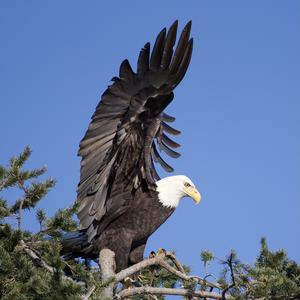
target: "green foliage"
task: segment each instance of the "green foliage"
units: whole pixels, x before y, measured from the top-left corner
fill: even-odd
[[[22,196],[9,206],[7,201],[1,197],[0,202],[0,220],[11,215],[18,213],[17,217],[19,225],[19,229],[21,229],[22,215],[22,210],[27,209],[34,208],[41,199],[46,196],[50,189],[55,186],[55,180],[51,178],[41,181],[31,181],[46,173],[46,167],[30,170],[23,170],[22,168],[32,152],[28,145],[19,156],[15,156],[11,158],[8,167],[0,166],[0,191],[10,188],[16,188],[22,191]]]
[[[44,226],[45,225],[47,220],[47,216],[45,210],[43,209],[38,209],[36,212],[36,218],[39,223],[40,227],[40,231],[42,231]]]
[[[206,277],[208,274],[208,265],[213,259],[213,253],[211,253],[211,252],[207,250],[203,250],[200,255],[202,262],[203,260]]]
[[[39,201],[47,194],[50,188],[54,187],[55,183],[56,182],[52,179],[48,179],[43,182],[32,182],[30,186],[26,187],[25,187],[21,185],[21,189],[24,191],[24,195],[18,200],[12,205],[11,210],[12,213],[16,213],[19,209],[19,208],[22,203],[22,209],[25,209],[34,208]]]
[[[252,292],[255,297],[261,297],[267,295],[271,297],[276,297],[287,298],[296,296],[300,297],[300,266],[295,262],[289,259],[288,258],[284,250],[270,251],[267,246],[266,240],[264,237],[261,241],[261,250],[254,267],[250,268],[249,273],[255,282],[253,292]]]
[[[206,250],[203,250],[200,255],[201,257],[201,259],[204,263],[205,264],[211,261],[212,259],[213,261],[213,255],[210,251]]]
[[[1,220],[2,219],[9,216],[10,214],[11,213],[6,200],[2,199],[0,199],[0,222]]]
[[[261,247],[259,255],[253,267],[242,263],[236,259],[236,253],[233,251],[223,263],[225,267],[219,282],[224,288],[228,287],[232,282],[232,277],[234,277],[235,282],[235,286],[231,288],[231,295],[238,299],[292,299],[300,299],[300,266],[295,262],[289,259],[285,251],[284,250],[272,251],[269,250],[265,238],[261,239]],[[233,273],[228,278],[228,273],[230,273],[230,263],[232,266]]]
[[[56,229],[57,230],[72,231],[77,229],[78,225],[76,221],[74,221],[73,217],[75,212],[74,208],[68,208],[66,209],[59,209],[55,214],[53,218],[48,219],[47,223],[47,227],[54,233]]]

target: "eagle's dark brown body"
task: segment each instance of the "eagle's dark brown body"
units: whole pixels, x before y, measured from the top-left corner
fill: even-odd
[[[145,194],[137,191],[132,199],[134,201],[134,205],[128,210],[117,218],[114,222],[110,223],[94,242],[97,247],[96,255],[98,255],[99,251],[104,248],[108,248],[115,252],[116,256],[116,267],[117,271],[121,270],[132,264],[139,262],[143,259],[144,249],[148,238],[160,225],[164,223],[169,216],[174,212],[174,208],[168,208],[163,206],[158,200],[155,192],[147,193],[150,197],[145,197]],[[121,193],[118,197],[122,197]],[[128,256],[128,259],[123,259]]]
[[[93,116],[88,129],[80,144],[79,154],[82,158],[77,200],[79,205],[78,214],[82,230],[65,236],[63,243],[63,252],[73,256],[98,257],[99,251],[106,247],[116,252],[117,271],[143,259],[144,247],[149,236],[170,216],[174,209],[163,206],[156,191],[156,181],[160,179],[153,164],[157,162],[168,172],[174,171],[160,156],[158,149],[175,158],[180,155],[172,149],[180,146],[165,134],[177,135],[181,133],[167,124],[176,120],[163,111],[173,99],[173,91],[183,78],[186,72],[191,58],[193,41],[190,37],[191,21],[187,24],[181,34],[175,52],[173,48],[176,41],[177,21],[167,31],[163,29],[158,36],[151,53],[149,42],[143,47],[139,54],[136,74],[132,69],[128,61],[123,61],[120,67],[119,77],[113,77],[114,83],[104,92]]]

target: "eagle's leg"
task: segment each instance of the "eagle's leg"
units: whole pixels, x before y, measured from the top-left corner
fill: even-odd
[[[116,254],[116,260],[117,272],[118,272],[127,268],[128,266],[128,258],[130,254],[131,245],[132,241],[131,237],[130,237],[124,232],[123,238],[121,238],[121,241],[117,243],[114,243],[113,247],[115,248],[113,250]],[[126,237],[127,235],[127,239]]]
[[[106,231],[103,235],[101,235],[99,239],[95,241],[96,246],[99,252],[100,251],[105,248],[109,249],[115,253],[116,272],[120,272],[128,267],[128,262],[131,249],[132,241],[132,233],[124,228],[117,231],[114,229]]]
[[[140,241],[137,243],[133,243],[132,246],[133,246],[130,252],[128,264],[130,266],[140,262],[144,259],[144,252],[147,240],[148,239],[143,239],[145,240]],[[140,277],[139,278],[140,272],[137,273],[132,275],[131,277],[134,282],[132,282],[134,286],[138,286],[142,285],[138,282],[141,281],[142,281]]]
[[[147,240],[146,238],[138,243],[133,243],[132,246],[129,256],[129,260],[128,262],[129,266],[133,265],[137,263],[138,263],[143,260],[144,256],[144,252]]]

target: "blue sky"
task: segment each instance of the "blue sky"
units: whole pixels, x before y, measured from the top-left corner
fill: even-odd
[[[51,215],[59,208],[70,206],[76,198],[76,188],[79,177],[79,159],[76,155],[79,142],[83,136],[99,98],[113,76],[117,75],[120,62],[127,57],[135,67],[139,49],[148,41],[152,42],[160,29],[178,19],[180,30],[190,18],[193,22],[194,51],[190,67],[185,78],[175,92],[175,99],[166,112],[178,117],[175,126],[184,133],[176,140],[182,144],[180,159],[169,161],[175,168],[175,174],[187,174],[198,187],[204,197],[200,206],[185,198],[176,212],[150,239],[146,252],[161,247],[175,250],[180,259],[197,273],[203,272],[199,254],[202,249],[209,249],[222,258],[233,248],[244,262],[252,263],[257,255],[261,237],[266,237],[272,249],[285,248],[290,257],[300,262],[300,138],[300,41],[299,37],[300,19],[300,2],[296,0],[284,1],[271,0],[235,1],[110,1],[0,1],[0,67],[1,134],[0,163],[4,164],[11,155],[19,153],[26,145],[30,145],[34,151],[28,167],[48,166],[48,175],[57,179],[57,186],[40,204]],[[26,226],[38,229],[32,215],[27,215]]]

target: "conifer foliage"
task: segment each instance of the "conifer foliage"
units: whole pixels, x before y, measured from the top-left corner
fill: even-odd
[[[40,180],[46,171],[46,167],[30,170],[24,169],[24,165],[30,156],[32,150],[27,146],[21,154],[10,159],[8,166],[0,165],[0,299],[9,300],[72,299],[103,299],[102,292],[108,285],[115,284],[112,296],[116,299],[165,299],[165,295],[173,293],[187,299],[300,299],[300,266],[294,261],[290,260],[284,250],[270,251],[264,238],[261,241],[261,249],[254,265],[252,266],[239,261],[234,250],[223,260],[218,259],[208,250],[202,251],[199,259],[203,262],[204,277],[190,275],[190,269],[179,262],[173,253],[167,252],[160,254],[152,252],[149,258],[142,263],[151,262],[139,269],[138,284],[130,287],[126,286],[124,279],[119,273],[108,282],[101,282],[101,273],[97,265],[85,260],[65,260],[60,254],[61,246],[60,241],[62,232],[67,231],[78,230],[78,224],[74,216],[76,212],[76,206],[65,209],[60,209],[50,218],[43,209],[37,208],[38,204],[55,185],[55,180],[51,178]],[[23,214],[24,210],[30,210],[39,225],[39,232],[35,233],[24,228],[23,221]],[[209,273],[210,263],[214,260],[218,260],[223,269],[218,280],[210,283],[209,279],[217,277]],[[17,199],[5,199],[13,194],[8,192],[16,188],[20,195]]]
[[[76,222],[72,221],[70,210],[62,210],[56,213],[54,217],[48,219],[44,210],[38,210],[36,214],[38,222],[40,223],[41,232],[35,234],[24,229],[22,223],[24,210],[31,210],[35,208],[39,202],[55,185],[55,180],[51,178],[43,180],[38,180],[46,171],[46,167],[30,170],[26,170],[23,168],[31,153],[31,149],[27,146],[20,155],[11,158],[7,167],[0,165],[0,192],[10,195],[5,191],[13,189],[18,189],[22,195],[17,199],[11,199],[7,200],[2,197],[0,199],[0,299],[7,299],[78,299],[82,288],[75,281],[67,280],[62,280],[63,272],[65,265],[59,254],[60,248],[60,244],[58,240],[54,238],[50,240],[44,239],[43,229],[47,228],[47,234],[54,237],[57,230],[62,228],[66,230],[71,230],[77,227]],[[52,272],[42,267],[43,263],[50,268]],[[32,248],[26,244],[33,245]],[[42,257],[43,261],[38,258]]]

